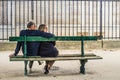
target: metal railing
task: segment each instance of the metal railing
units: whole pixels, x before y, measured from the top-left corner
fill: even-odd
[[[96,36],[102,35],[103,37],[103,39],[120,39],[120,1],[118,0],[1,0],[0,3],[0,40],[8,40],[9,36],[19,36],[20,29],[21,30],[26,29],[27,22],[33,20],[36,24],[38,26],[41,24],[47,24],[48,26],[49,32],[56,34],[54,35],[63,36],[82,36],[80,35],[89,36]]]

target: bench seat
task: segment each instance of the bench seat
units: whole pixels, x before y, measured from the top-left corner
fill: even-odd
[[[80,69],[80,73],[85,74],[85,63],[89,60],[94,60],[101,59],[103,58],[92,53],[85,53],[84,48],[84,41],[96,41],[101,37],[97,36],[56,36],[52,38],[46,38],[38,36],[19,36],[21,37],[13,36],[15,37],[11,37],[10,36],[9,41],[16,41],[23,42],[24,44],[24,55],[17,55],[19,56],[10,57],[10,61],[23,61],[25,62],[25,66],[24,71],[26,73],[24,73],[26,77],[28,74],[27,67],[28,61],[51,61],[56,60],[54,61],[61,60],[79,60],[81,64]],[[81,53],[77,54],[60,54],[59,56],[55,57],[48,57],[32,56],[27,56],[27,42],[36,42],[36,41],[40,42],[49,41],[81,41]]]
[[[25,57],[21,55],[12,57],[11,56],[10,61],[27,61],[25,60],[30,61],[45,61],[50,60],[48,61],[52,60],[50,61],[55,60],[88,60],[97,59],[101,59],[103,58],[94,54],[85,54],[83,58],[80,54],[62,54],[57,57],[46,57],[48,58],[37,56],[29,56]]]
[[[83,57],[55,57],[57,58],[53,57],[48,57],[46,58],[42,57],[44,58],[39,57],[35,58],[37,57],[26,57],[28,58],[22,57],[18,57],[20,58],[17,57],[18,58],[15,57],[10,58],[10,61],[27,61],[25,60],[30,61],[45,61],[50,60],[48,61],[59,60],[87,60],[98,59],[102,59],[102,57],[98,56],[85,56]]]

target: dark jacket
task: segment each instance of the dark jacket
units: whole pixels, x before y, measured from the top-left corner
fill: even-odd
[[[54,35],[50,33],[40,32],[42,31],[36,30],[23,30],[20,32],[20,36],[25,36],[23,35],[30,36],[39,36],[49,38],[54,37]],[[38,55],[39,48],[40,44],[40,42],[27,42],[27,56],[34,56]],[[15,57],[17,55],[20,50],[21,46],[22,47],[22,51],[24,51],[24,43],[22,42],[18,42],[15,50]]]
[[[58,54],[58,50],[53,46],[55,46],[55,42],[41,42],[40,45],[39,51],[39,55],[42,57],[56,57]]]

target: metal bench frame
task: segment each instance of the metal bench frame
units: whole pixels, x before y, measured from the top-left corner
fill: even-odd
[[[90,40],[94,41],[98,41],[96,40],[100,38],[97,36],[56,36],[52,38],[45,38],[38,36],[22,36],[18,37],[14,36],[16,37],[9,37],[9,41],[20,41],[24,42],[24,55],[22,56],[18,56],[10,57],[10,61],[24,61],[25,63],[24,75],[26,76],[28,75],[27,68],[28,61],[41,61],[52,60],[56,60],[54,61],[59,60],[80,60],[81,65],[80,68],[80,73],[85,74],[85,62],[86,64],[87,60],[98,59],[102,59],[102,57],[98,56],[97,56],[94,54],[84,54],[84,41],[92,41]],[[69,55],[71,54],[67,55],[68,54],[64,55],[60,55],[57,57],[50,57],[46,58],[38,56],[27,56],[27,52],[26,48],[27,50],[26,44],[27,46],[27,41],[31,42],[38,41],[81,41],[81,54],[73,54]]]

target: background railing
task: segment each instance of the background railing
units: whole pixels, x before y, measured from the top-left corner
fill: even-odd
[[[19,36],[20,29],[21,30],[26,29],[27,22],[33,20],[36,24],[38,26],[41,24],[47,24],[49,29],[49,32],[56,34],[54,35],[63,36],[82,36],[80,35],[89,36],[99,36],[100,34],[103,35],[103,39],[112,39],[119,40],[120,38],[120,1],[118,0],[1,0],[0,3],[0,40],[8,40],[9,36]]]

